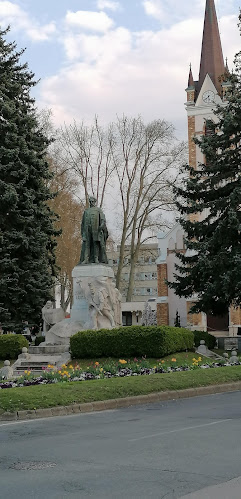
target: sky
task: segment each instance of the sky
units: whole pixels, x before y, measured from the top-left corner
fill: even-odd
[[[205,4],[205,0],[24,0],[0,1],[0,24],[2,29],[8,24],[12,25],[8,39],[16,41],[18,48],[27,47],[23,58],[40,81],[34,90],[37,106],[52,109],[54,123],[58,126],[75,121],[91,122],[96,114],[102,123],[107,123],[115,119],[116,115],[141,116],[146,122],[161,118],[172,122],[176,128],[176,133],[179,138],[186,139],[185,87],[186,89],[190,62],[192,64],[194,79],[198,79]],[[237,26],[240,0],[216,0],[216,4],[224,56],[228,59],[231,68],[234,55],[241,48],[239,31]]]

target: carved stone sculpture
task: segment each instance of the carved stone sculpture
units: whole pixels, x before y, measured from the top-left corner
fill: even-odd
[[[13,376],[13,369],[10,365],[10,361],[9,360],[5,360],[7,361],[4,361],[4,366],[1,370],[0,368],[0,379],[11,379]]]
[[[43,331],[45,335],[51,327],[57,323],[63,320],[65,316],[63,309],[61,308],[54,309],[53,307],[53,303],[51,301],[47,301],[45,305],[42,309],[43,327]]]
[[[102,327],[115,327],[114,315],[114,311],[111,305],[109,298],[109,294],[106,287],[99,287],[93,280],[88,283],[89,287],[89,299],[88,301],[90,314],[92,322],[92,329],[99,329]]]

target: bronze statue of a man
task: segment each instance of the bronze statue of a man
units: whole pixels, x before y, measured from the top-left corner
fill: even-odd
[[[106,241],[108,237],[108,232],[106,224],[106,219],[102,209],[96,206],[97,199],[91,196],[89,198],[89,207],[84,212],[81,225],[82,245],[81,255],[80,260],[80,264],[98,263],[102,263],[107,264],[108,262],[106,252]]]

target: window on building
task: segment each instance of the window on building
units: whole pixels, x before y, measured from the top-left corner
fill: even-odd
[[[131,326],[132,324],[132,312],[122,312],[122,322],[123,326]]]

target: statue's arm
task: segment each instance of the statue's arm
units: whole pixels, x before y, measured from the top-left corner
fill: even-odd
[[[102,230],[105,236],[105,239],[109,238],[108,237],[108,231],[107,227],[105,214],[104,214],[102,210],[101,209],[100,216],[100,230]]]

